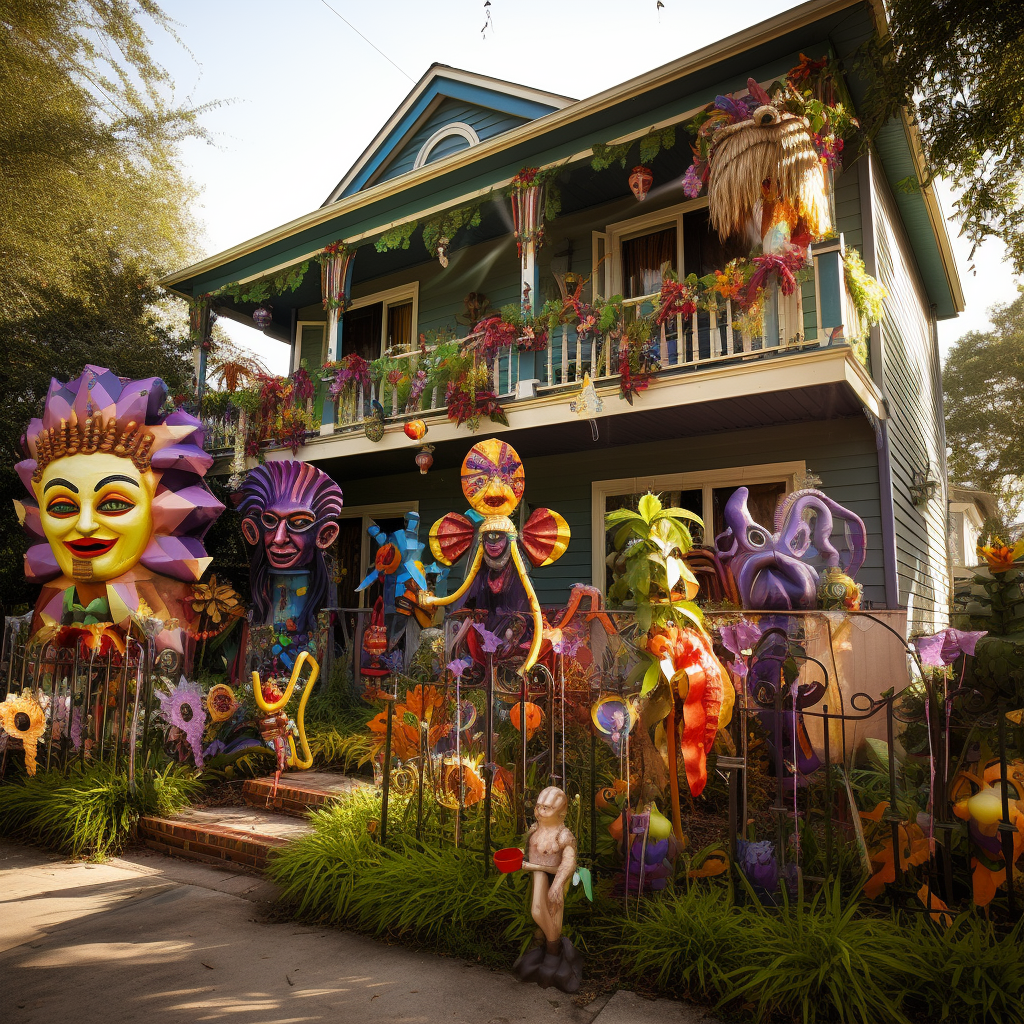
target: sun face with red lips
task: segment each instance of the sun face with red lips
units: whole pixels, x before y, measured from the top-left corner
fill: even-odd
[[[109,453],[97,452],[63,457],[49,464],[40,480],[33,485],[39,505],[41,526],[62,571],[69,578],[85,581],[104,581],[116,578],[129,570],[139,561],[153,533],[152,503],[156,476],[151,472],[141,473],[131,460]]]

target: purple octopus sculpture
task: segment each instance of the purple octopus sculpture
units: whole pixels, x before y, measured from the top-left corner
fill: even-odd
[[[747,508],[748,488],[739,486],[728,501],[724,511],[726,529],[715,538],[715,544],[723,563],[732,570],[744,608],[772,610],[814,609],[817,605],[819,586],[826,571],[838,569],[852,579],[863,564],[866,551],[866,528],[860,518],[819,491],[811,489],[795,491],[781,501],[775,514],[774,533],[754,521]],[[834,543],[837,525],[843,527],[842,551]]]
[[[857,607],[860,592],[852,578],[865,562],[866,530],[863,520],[816,489],[799,490],[786,496],[777,507],[773,532],[753,520],[747,506],[748,488],[739,486],[727,502],[724,513],[726,528],[714,541],[722,562],[731,569],[744,608],[780,612],[828,607]],[[791,777],[810,774],[822,764],[804,728],[801,710],[817,703],[826,691],[828,683],[809,672],[804,682],[795,681],[801,664],[808,661],[801,645],[790,636],[790,618],[783,614],[763,616],[757,628],[764,633],[754,650],[746,680],[747,690],[760,710],[759,715],[775,754],[775,771]],[[776,713],[780,701],[784,711]]]

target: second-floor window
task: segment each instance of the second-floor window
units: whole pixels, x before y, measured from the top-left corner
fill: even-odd
[[[397,354],[412,351],[416,338],[416,311],[418,291],[415,283],[356,299],[343,315],[340,357],[356,354],[369,361],[377,359],[384,353]]]
[[[665,267],[676,270],[677,238],[676,226],[671,226],[622,241],[621,255],[623,294],[624,298],[634,298],[658,292],[661,288]]]

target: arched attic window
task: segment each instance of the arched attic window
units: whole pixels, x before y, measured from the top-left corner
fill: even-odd
[[[480,139],[475,130],[468,124],[461,122],[453,122],[439,129],[427,140],[418,152],[414,165],[414,169],[453,153],[479,143]]]

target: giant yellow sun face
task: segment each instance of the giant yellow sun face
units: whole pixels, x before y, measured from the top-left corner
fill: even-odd
[[[40,511],[41,526],[64,576],[84,582],[107,581],[119,577],[137,564],[150,540],[153,529],[152,502],[156,487],[156,475],[151,471],[142,474],[130,460],[108,453],[96,453],[62,457],[47,466],[40,481],[33,484]]]

